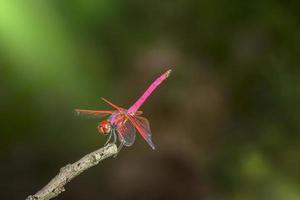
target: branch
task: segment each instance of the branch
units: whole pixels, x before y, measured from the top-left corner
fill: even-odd
[[[89,168],[96,165],[101,161],[117,153],[117,147],[115,144],[111,143],[97,150],[86,155],[82,158],[76,162],[72,164],[68,164],[60,169],[59,173],[45,186],[35,194],[27,197],[26,200],[48,200],[57,196],[64,191],[65,191],[64,186],[74,178]]]

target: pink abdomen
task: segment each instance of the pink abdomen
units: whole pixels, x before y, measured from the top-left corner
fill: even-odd
[[[143,94],[128,110],[129,113],[135,113],[142,105],[151,94],[157,87],[159,85],[170,75],[171,71],[172,70],[168,70],[154,81]]]

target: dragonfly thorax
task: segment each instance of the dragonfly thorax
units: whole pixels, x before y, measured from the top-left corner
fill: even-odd
[[[104,120],[100,122],[97,128],[99,132],[103,134],[107,134],[109,133],[111,129],[111,125],[109,121],[108,120]]]

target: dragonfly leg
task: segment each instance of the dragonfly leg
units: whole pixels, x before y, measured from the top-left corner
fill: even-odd
[[[114,143],[118,142],[117,141],[117,135],[115,130],[113,130]]]
[[[112,157],[116,158],[119,153],[124,145],[122,144],[124,143],[120,143],[119,148],[118,146],[117,153]]]
[[[103,145],[105,146],[109,143],[112,137],[112,132],[110,132],[107,140],[105,144]]]

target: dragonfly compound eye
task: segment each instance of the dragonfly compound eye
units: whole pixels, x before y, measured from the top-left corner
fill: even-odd
[[[111,128],[110,123],[106,120],[104,120],[100,122],[97,128],[100,133],[105,134],[109,133]]]

